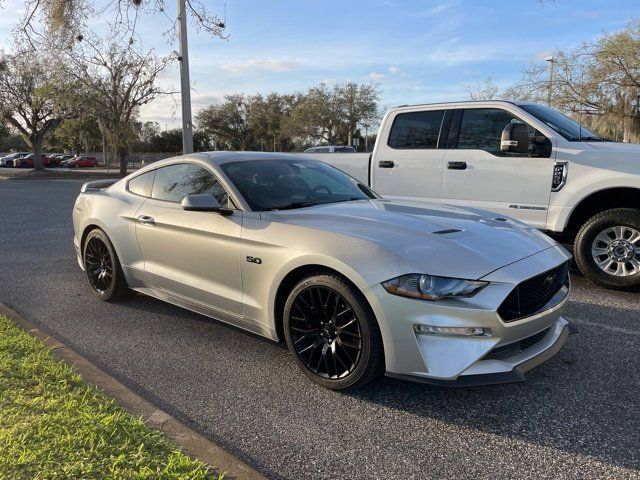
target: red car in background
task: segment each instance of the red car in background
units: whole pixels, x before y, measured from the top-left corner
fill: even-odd
[[[34,168],[34,154],[32,153],[23,157],[17,158],[14,161],[13,166],[21,168]],[[59,166],[59,160],[50,158],[43,154],[41,154],[43,166],[47,168],[51,168]]]
[[[86,156],[79,156],[66,161],[64,166],[69,168],[90,167],[98,167],[98,162],[96,157]]]

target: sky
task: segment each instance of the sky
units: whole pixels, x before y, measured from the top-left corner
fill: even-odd
[[[503,89],[519,80],[526,65],[544,62],[544,58],[556,49],[569,49],[596,39],[601,35],[623,29],[631,20],[640,19],[640,0],[367,0],[226,0],[200,0],[213,11],[226,19],[228,39],[218,39],[198,30],[193,23],[189,26],[189,40],[192,88],[192,107],[195,114],[206,105],[221,102],[225,94],[303,91],[320,82],[378,82],[381,92],[381,107],[465,99],[468,88],[481,84],[488,78]],[[159,54],[168,54],[177,48],[177,41],[162,34],[171,27],[170,17],[175,15],[175,0],[167,0],[167,14],[143,15],[138,24],[139,39],[145,48],[155,48]],[[172,99],[164,97],[146,106],[141,113],[143,120],[157,121],[163,129],[180,125],[179,96]],[[0,15],[0,48],[7,49],[10,32],[22,14],[23,0],[6,0]],[[177,61],[161,78],[163,85],[175,89],[180,86]],[[98,17],[90,22],[90,28],[101,29],[104,23]]]

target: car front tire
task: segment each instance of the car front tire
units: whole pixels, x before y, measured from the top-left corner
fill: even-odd
[[[99,229],[94,229],[87,236],[84,243],[83,252],[83,260],[85,268],[85,272],[90,285],[95,296],[102,301],[116,301],[122,299],[130,294],[119,260],[111,243],[105,232]]]
[[[586,221],[580,229],[575,239],[574,248],[576,263],[585,276],[594,283],[613,289],[630,289],[640,286],[640,209],[619,208],[605,211],[597,214]]]
[[[353,286],[339,275],[321,273],[307,277],[299,282],[290,293],[284,307],[284,332],[287,345],[294,356],[296,362],[307,377],[317,384],[329,389],[340,390],[352,389],[366,384],[380,376],[384,371],[384,358],[382,338],[376,319],[364,296]]]

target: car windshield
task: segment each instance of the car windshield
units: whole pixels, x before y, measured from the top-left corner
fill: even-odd
[[[302,159],[275,159],[271,160],[252,160],[224,163],[220,167],[254,211],[282,210],[307,207],[322,204],[373,198],[377,198],[371,190],[343,172],[326,164]]]
[[[536,104],[521,104],[520,107],[524,110],[538,119],[568,140],[571,141],[603,141],[606,140],[571,118],[547,106]]]

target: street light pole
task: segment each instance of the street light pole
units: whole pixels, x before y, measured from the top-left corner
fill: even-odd
[[[553,69],[554,59],[552,56],[548,56],[544,59],[548,64],[548,83],[547,102],[548,106],[551,106],[552,99],[553,83]]]
[[[187,33],[187,29],[186,0],[178,0],[178,5],[179,25],[178,29],[179,35],[179,54],[181,85],[182,126],[183,136],[183,154],[193,153],[193,132],[191,108],[190,86],[188,52]]]

